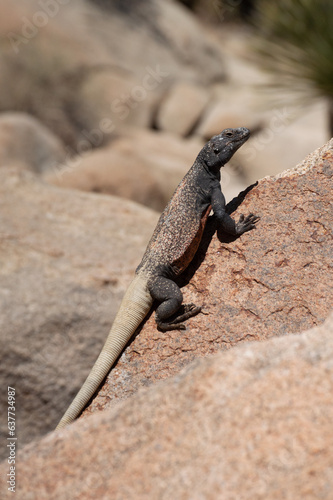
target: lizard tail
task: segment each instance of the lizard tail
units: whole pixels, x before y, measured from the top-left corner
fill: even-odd
[[[105,343],[91,371],[86,380],[59,423],[56,429],[62,428],[74,421],[76,419],[93,396],[132,336],[151,308],[153,300],[148,290],[146,277],[139,274],[135,276],[124,297],[114,321],[112,327]]]

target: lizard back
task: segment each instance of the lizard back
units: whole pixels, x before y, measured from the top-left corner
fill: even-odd
[[[178,275],[189,265],[199,245],[206,222],[211,209],[210,200],[211,182],[219,182],[210,178],[205,179],[205,174],[196,162],[179,184],[174,194],[161,216],[146,250],[141,263],[137,271],[144,268],[150,272],[157,267],[161,270],[165,265],[166,271]]]

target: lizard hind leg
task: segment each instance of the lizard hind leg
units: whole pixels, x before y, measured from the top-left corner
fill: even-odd
[[[157,306],[155,318],[158,328],[163,331],[168,331],[177,329],[182,330],[186,329],[185,325],[181,322],[199,313],[202,309],[192,304],[183,304],[182,306],[183,296],[181,290],[175,282],[165,277],[159,276],[149,284],[149,290],[152,297],[161,303]]]

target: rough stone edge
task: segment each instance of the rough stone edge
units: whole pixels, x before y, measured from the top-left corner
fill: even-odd
[[[287,169],[273,176],[267,176],[260,180],[268,180],[275,181],[281,178],[288,177],[295,175],[303,175],[313,168],[313,167],[326,152],[332,151],[333,156],[333,137],[327,143],[312,152],[301,162],[291,169]]]
[[[326,340],[322,333],[327,330],[329,334],[333,333],[333,309],[323,322],[299,333],[289,333],[281,337],[275,337],[262,341],[248,342],[237,346],[233,349],[216,353],[207,357],[196,359],[186,366],[178,373],[169,378],[161,380],[150,386],[140,388],[131,398],[121,401],[113,407],[91,413],[88,417],[79,419],[69,426],[59,430],[53,430],[44,436],[24,445],[19,451],[27,456],[35,455],[35,446],[45,443],[53,443],[64,439],[74,433],[78,432],[79,428],[86,429],[90,426],[94,427],[110,419],[110,415],[117,415],[123,411],[123,407],[131,404],[131,399],[141,399],[148,392],[172,390],[175,382],[181,377],[185,377],[194,370],[202,368],[208,371],[214,360],[231,361],[230,368],[234,371],[243,365],[250,371],[260,371],[256,362],[264,353],[266,363],[260,365],[260,369],[264,371],[267,367],[275,369],[276,362],[282,359],[290,361],[291,355],[314,360],[320,359],[311,344],[312,340],[318,339],[318,344],[325,344]],[[0,462],[0,467],[6,464],[6,459]],[[300,350],[303,351],[300,356]]]

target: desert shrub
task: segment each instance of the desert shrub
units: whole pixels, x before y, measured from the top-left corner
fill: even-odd
[[[286,90],[294,101],[299,100],[304,103],[310,102],[317,97],[327,97],[330,126],[330,132],[333,136],[333,3],[326,0],[274,0],[268,1],[262,0],[258,2],[256,24],[259,36],[255,48],[258,60],[262,67],[269,71],[273,77],[271,85],[274,89]]]

